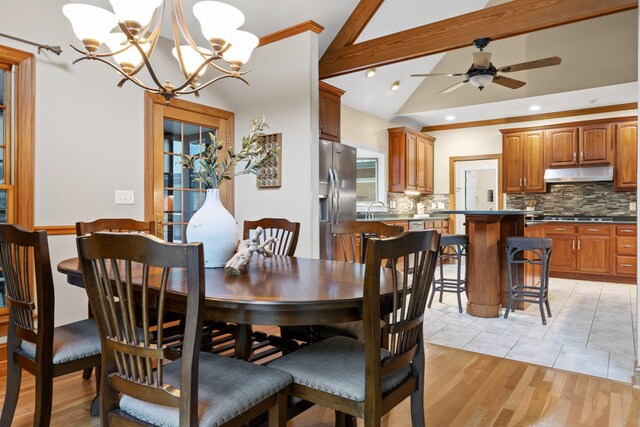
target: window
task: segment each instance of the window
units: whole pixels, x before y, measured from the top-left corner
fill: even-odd
[[[347,141],[347,144],[357,147],[356,176],[356,207],[358,212],[367,211],[372,203],[380,201],[386,204],[387,196],[386,167],[386,154],[376,150],[369,146],[364,146]],[[381,206],[381,204],[377,204],[370,209],[373,211],[386,211],[386,206]]]

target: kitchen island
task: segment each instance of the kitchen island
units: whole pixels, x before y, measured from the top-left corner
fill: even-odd
[[[524,235],[524,218],[529,212],[508,210],[494,211],[446,210],[436,212],[440,214],[448,214],[465,215],[466,233],[469,239],[469,275],[467,279],[468,299],[466,310],[468,314],[478,317],[491,318],[500,316],[502,307],[507,305],[508,299],[508,281],[505,243],[507,237]]]

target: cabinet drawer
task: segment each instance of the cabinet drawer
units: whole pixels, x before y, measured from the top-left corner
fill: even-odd
[[[628,256],[616,256],[616,274],[631,276],[635,276],[637,271],[637,258]]]
[[[546,225],[545,228],[545,232],[548,234],[576,234],[576,226],[573,225],[569,225],[559,224],[557,225]]]
[[[434,221],[425,221],[424,224],[425,229],[433,229],[434,227]]]
[[[616,228],[616,234],[619,236],[636,236],[637,234],[637,227],[634,225],[617,225]]]
[[[609,235],[610,230],[610,226],[606,225],[582,225],[578,227],[578,233],[582,235]]]
[[[439,220],[434,220],[433,223],[433,227],[436,228],[442,228],[443,225],[443,221]]]
[[[637,248],[637,242],[636,238],[632,237],[616,237],[616,255],[625,255],[636,256]]]

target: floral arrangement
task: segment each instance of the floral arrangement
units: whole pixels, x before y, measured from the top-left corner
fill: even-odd
[[[259,175],[261,167],[276,157],[280,148],[276,147],[268,149],[258,142],[264,134],[263,130],[268,127],[264,116],[253,118],[250,123],[250,134],[242,138],[242,148],[236,153],[233,147],[227,147],[226,155],[222,154],[223,148],[213,133],[209,133],[212,143],[199,155],[185,155],[182,161],[182,166],[195,172],[196,176],[195,181],[202,183],[206,189],[217,189],[226,180],[230,180],[232,176],[247,174]],[[243,168],[236,169],[237,165],[242,162],[246,162]]]

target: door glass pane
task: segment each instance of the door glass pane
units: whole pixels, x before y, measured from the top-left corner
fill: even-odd
[[[182,166],[183,154],[198,155],[202,153],[211,142],[210,133],[215,134],[216,129],[170,120],[164,120],[164,152],[163,159],[164,209],[163,216],[165,239],[171,242],[186,242],[185,233],[188,222],[204,201],[205,195],[205,188],[197,179],[197,171],[192,171]],[[196,166],[200,168],[200,162],[196,161]]]
[[[4,85],[5,79],[5,70],[0,68],[0,105],[4,106],[5,104],[5,89]]]

